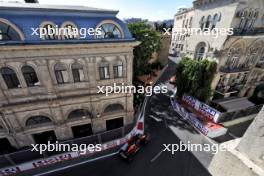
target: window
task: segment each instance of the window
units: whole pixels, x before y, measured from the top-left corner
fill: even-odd
[[[69,78],[67,70],[67,67],[63,64],[57,63],[59,64],[56,64],[54,68],[55,72],[56,79],[58,84],[68,83],[69,82]]]
[[[78,64],[80,63],[75,63],[73,64],[72,65],[72,70],[73,78],[74,82],[80,82],[84,81],[84,73],[82,65]]]
[[[55,31],[55,26],[52,24],[45,24],[42,28],[46,30],[44,31],[48,33],[41,39],[46,40],[56,40],[57,38],[57,37],[53,31]]]
[[[198,50],[197,57],[196,55],[197,60],[200,60],[198,61],[202,60],[204,55],[205,49],[206,48],[202,47]]]
[[[0,41],[19,41],[23,39],[20,36],[18,31],[11,26],[11,25],[4,22],[0,21]]]
[[[228,51],[228,55],[226,65],[230,68],[232,69],[238,66],[239,59],[241,52],[242,49],[240,48],[231,48],[229,52]]]
[[[101,65],[99,68],[99,75],[101,80],[106,79],[110,79],[109,69],[109,65],[107,64],[103,64],[105,65]]]
[[[256,21],[258,16],[258,12],[251,12],[250,18],[249,21],[250,21],[248,25],[248,29],[253,29],[255,21]]]
[[[78,39],[78,31],[77,27],[73,24],[64,24],[66,25],[62,25],[62,27],[64,30],[63,36],[65,38],[63,39],[70,40]]]
[[[86,117],[90,118],[93,116],[91,114],[88,110],[84,109],[78,109],[73,111],[69,114],[68,119],[73,119],[84,118],[88,118]]]
[[[5,68],[1,68],[1,74],[6,84],[9,89],[15,88],[19,88],[20,86],[20,84],[16,74],[13,70],[7,67],[3,67]]]
[[[32,87],[38,85],[39,85],[39,81],[37,76],[36,73],[32,67],[28,66],[23,66],[22,69],[21,69],[25,80],[28,87]]]
[[[203,16],[200,21],[200,27],[203,31],[205,21],[205,17]]]
[[[250,47],[250,52],[249,52],[247,57],[246,59],[246,63],[245,63],[247,67],[249,67],[255,65],[255,64],[257,61],[259,50],[259,48],[257,47],[252,47],[251,49]]]
[[[188,28],[189,23],[189,19],[186,20],[185,28]]]
[[[249,12],[245,10],[245,11],[242,12],[240,16],[241,20],[240,21],[239,27],[242,32],[243,32],[243,30],[247,28],[249,20],[249,14],[248,16]]]
[[[115,39],[122,38],[122,35],[121,30],[117,25],[110,23],[104,23],[106,24],[102,24],[102,25],[98,27],[101,28],[101,33],[102,31],[101,35],[97,35],[96,37],[98,38],[107,39]]]
[[[0,41],[3,40],[3,35],[4,35],[2,30],[0,28]]]
[[[118,63],[113,66],[114,76],[114,78],[122,78],[123,76],[123,63],[121,62]]]
[[[117,118],[109,120],[106,120],[106,130],[108,131],[120,128],[124,126],[124,120],[122,116],[121,118]]]
[[[189,28],[193,27],[192,26],[192,23],[193,17],[191,17],[189,23]]]
[[[216,23],[217,23],[219,16],[218,18],[218,14],[215,14],[213,18],[211,29],[211,30],[215,28],[216,27]]]
[[[52,121],[51,122],[50,118],[43,116],[32,116],[34,117],[30,117],[26,122],[26,126],[32,126],[36,125],[41,124],[51,123]]]
[[[197,59],[199,61],[203,59],[205,54],[205,50],[206,44],[203,42],[202,42],[198,44],[196,48],[195,59]]]
[[[120,104],[113,104],[109,105],[105,108],[104,113],[108,113],[113,112],[123,111],[124,109],[124,107]]]
[[[207,31],[210,27],[211,20],[211,16],[210,14],[207,18],[205,25],[205,30]]]

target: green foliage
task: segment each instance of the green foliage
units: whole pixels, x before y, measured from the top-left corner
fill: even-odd
[[[157,51],[160,47],[160,34],[145,23],[143,22],[135,22],[137,23],[132,23],[128,24],[128,27],[132,35],[136,40],[141,42],[140,46],[136,46],[133,52],[134,54],[134,62],[133,60],[134,66],[133,64],[134,70],[134,76],[136,76],[144,74],[144,70],[146,66],[147,68],[148,62],[151,58],[153,53]]]
[[[178,91],[178,96],[181,96],[180,97],[185,93],[189,94],[197,98],[202,101],[207,101],[211,96],[212,95],[211,84],[213,80],[215,73],[216,73],[217,63],[206,59],[202,61],[198,61],[187,58],[183,58],[183,60],[177,65],[176,70],[176,75],[177,79],[176,83]]]

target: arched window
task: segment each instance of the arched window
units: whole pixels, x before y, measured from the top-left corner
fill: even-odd
[[[241,54],[242,49],[240,48],[231,48],[228,53],[227,57],[226,66],[231,69],[235,68],[237,67],[239,62],[239,58]]]
[[[113,104],[109,105],[105,108],[104,113],[108,113],[113,112],[123,111],[124,109],[124,107],[120,104]]]
[[[187,19],[185,24],[185,28],[188,28],[189,23],[189,19]]]
[[[1,74],[6,84],[9,89],[15,88],[19,88],[20,86],[20,84],[16,74],[15,71],[7,67],[3,67],[2,69],[1,67]]]
[[[200,42],[197,46],[196,48],[195,59],[197,59],[199,61],[203,59],[205,54],[205,50],[206,44],[204,42]]]
[[[114,78],[122,78],[123,76],[123,65],[122,61],[120,61],[116,62],[113,66],[114,76]]]
[[[21,41],[22,39],[18,31],[11,26],[10,24],[0,21],[0,41]]]
[[[63,34],[63,38],[67,40],[71,40],[78,39],[79,35],[79,33],[78,29],[76,25],[70,22],[64,22],[66,23],[62,24],[61,28],[64,29]]]
[[[255,22],[256,21],[258,16],[258,12],[256,11],[254,12],[249,12],[251,13],[249,18],[248,27],[246,28],[250,29],[253,29]]]
[[[260,48],[256,46],[257,47],[254,47],[250,48],[250,50],[248,54],[246,59],[246,63],[245,63],[247,67],[249,67],[255,65],[257,61],[258,55]]]
[[[205,22],[205,17],[203,16],[200,21],[200,26],[201,30],[203,30]]]
[[[31,66],[23,66],[21,70],[23,74],[25,80],[28,87],[31,87],[39,85],[39,81],[35,71]]]
[[[248,13],[245,9],[241,14],[240,16],[240,20],[239,29],[242,31],[245,27],[246,26],[247,26],[248,17]]]
[[[69,81],[69,77],[67,69],[67,66],[66,65],[61,63],[57,63],[54,67],[56,79],[58,84],[68,83]]]
[[[193,17],[191,17],[189,23],[189,28],[193,27],[192,26],[192,23]]]
[[[182,28],[184,28],[185,24],[185,20],[183,20],[182,24]]]
[[[82,119],[87,118],[92,118],[92,115],[88,110],[84,109],[78,109],[73,111],[68,115],[68,119],[77,119],[84,118]]]
[[[205,25],[205,30],[209,30],[211,21],[211,16],[210,14],[207,18]]]
[[[42,31],[46,33],[46,35],[41,37],[43,38],[41,39],[46,40],[57,40],[58,38],[55,33],[55,25],[51,24],[46,24],[42,26],[40,30],[44,30]]]
[[[73,77],[74,82],[80,82],[84,81],[84,74],[83,67],[82,65],[78,63],[74,63],[74,65],[73,63],[71,67],[72,71]]]
[[[112,23],[105,23],[98,27],[101,29],[101,35],[96,35],[97,38],[104,39],[116,39],[124,37],[122,35],[121,28],[116,25]]]
[[[216,23],[217,23],[219,16],[218,18],[218,14],[215,14],[213,18],[211,29],[211,30],[215,28],[216,27]]]
[[[49,120],[51,119],[45,116],[33,116],[29,118],[26,122],[26,126],[32,126],[36,125],[43,124],[51,123],[53,121]]]

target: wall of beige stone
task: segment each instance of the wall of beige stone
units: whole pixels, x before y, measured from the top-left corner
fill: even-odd
[[[0,138],[7,137],[12,145],[18,147],[28,146],[34,142],[32,134],[39,133],[50,130],[54,130],[58,140],[67,140],[73,137],[71,127],[83,124],[91,123],[91,119],[81,119],[74,121],[70,121],[66,118],[72,110],[83,108],[89,110],[95,118],[93,121],[94,125],[94,133],[99,133],[106,130],[106,120],[112,119],[120,117],[124,117],[124,125],[132,123],[134,114],[133,109],[133,94],[111,94],[108,96],[97,94],[98,89],[97,86],[112,85],[115,83],[119,84],[132,85],[133,47],[137,45],[137,42],[126,42],[122,43],[109,43],[87,44],[34,45],[12,46],[0,46],[0,67],[8,66],[15,70],[21,84],[21,88],[13,89],[8,89],[4,82],[2,76],[0,76],[0,112],[3,114],[2,119],[5,120],[6,126],[0,123],[5,128],[0,131]],[[41,86],[27,87],[27,86],[21,71],[23,65],[31,65],[35,70]],[[69,83],[61,85],[57,84],[54,72],[54,65],[59,62],[66,64],[69,75]],[[41,126],[34,128],[26,127],[25,123],[28,118],[37,115],[43,115],[52,119],[52,124]],[[80,83],[74,83],[71,72],[70,65],[77,61],[83,65],[84,75],[85,81]],[[110,70],[110,79],[106,80],[100,80],[99,75],[98,67],[101,61],[108,61]],[[118,60],[123,61],[124,74],[123,78],[114,79],[112,66]],[[125,111],[109,114],[104,114],[103,111],[109,104],[119,103],[124,107]]]
[[[184,40],[177,41],[177,36],[173,34],[170,50],[171,53],[176,44],[183,44],[184,46],[180,56],[184,56],[192,58],[195,58],[195,54],[197,49],[198,44],[204,42],[205,44],[205,53],[204,58],[209,58],[215,60],[218,64],[218,70],[212,83],[212,89],[215,90],[217,86],[221,75],[228,79],[242,72],[249,72],[247,78],[248,80],[238,94],[239,97],[245,96],[250,97],[254,92],[256,86],[263,84],[264,70],[255,67],[256,63],[262,58],[264,57],[263,42],[263,35],[246,35],[234,36],[222,35],[216,38],[212,35],[196,35],[186,36]],[[176,14],[175,17],[174,28],[182,28],[183,20],[185,20],[189,17],[193,17],[192,25],[191,28],[200,28],[200,22],[203,16],[207,18],[210,14],[212,18],[216,14],[220,15],[221,19],[216,24],[216,28],[223,29],[232,28],[237,28],[240,23],[240,18],[236,17],[238,13],[244,10],[250,11],[255,10],[259,10],[259,15],[254,24],[254,28],[258,29],[264,27],[264,13],[260,9],[264,9],[264,2],[260,0],[230,0],[212,1],[200,0],[195,2],[193,8]],[[242,49],[242,53],[239,59],[239,64],[243,64],[248,60],[250,48],[255,47],[261,47],[260,51],[255,59],[255,65],[251,66],[249,71],[244,71],[229,73],[222,73],[219,69],[223,66],[227,66],[226,63],[229,51],[232,47],[236,47],[241,45]],[[225,97],[230,96],[229,92],[224,94]],[[226,90],[230,87],[227,81]],[[255,83],[251,83],[253,79]],[[259,76],[255,78],[257,74]]]
[[[244,154],[251,160],[264,170],[264,124],[264,106],[262,109],[256,117],[255,119],[247,130],[242,138],[242,139],[238,145],[237,150]]]

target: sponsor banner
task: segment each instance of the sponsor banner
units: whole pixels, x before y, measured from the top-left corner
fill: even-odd
[[[76,158],[78,156],[77,152],[74,152],[70,153],[64,154],[50,158],[48,158],[46,159],[33,162],[32,161],[33,168],[37,168],[48,165],[57,163],[62,161],[69,160],[73,158]]]
[[[87,149],[87,152],[83,153],[79,151],[80,152],[71,152],[54,156],[45,159],[35,160],[30,162],[24,163],[20,165],[3,169],[0,170],[0,176],[6,176],[19,173],[23,171],[29,170],[49,165],[68,160],[82,156],[91,154],[96,153],[101,151],[88,151]],[[115,147],[116,147],[126,142],[128,138],[126,136],[125,138],[114,140],[102,145],[102,151]]]
[[[192,125],[200,131],[205,135],[207,135],[209,131],[204,124],[193,115],[194,114],[189,113],[182,107],[172,98],[171,99],[171,103],[175,111],[180,114],[181,117],[185,120],[186,120]]]
[[[171,98],[171,103],[173,107],[173,108],[182,118],[188,122],[195,128],[201,132],[203,134],[211,138],[214,138],[223,135],[227,132],[227,129],[219,125],[212,122],[209,122],[205,123],[199,120],[196,115],[187,111],[173,98]]]
[[[0,176],[5,176],[10,175],[17,174],[21,172],[21,170],[20,166],[15,166],[17,167],[12,167],[1,170],[0,171]]]
[[[211,121],[215,122],[216,123],[218,122],[220,114],[220,112],[204,103],[201,102],[195,98],[191,96],[187,95],[183,95],[182,100],[184,102],[188,105],[193,108],[205,117]]]
[[[68,160],[82,156],[92,154],[101,151],[90,151],[86,150],[88,151],[84,153],[78,152],[70,152],[53,156],[52,156],[48,158],[36,160],[18,165],[16,166],[4,168],[5,169],[0,169],[0,176],[6,176],[20,173],[23,171],[29,170],[49,165]],[[140,118],[137,120],[136,127],[132,128],[134,129],[124,137],[119,139],[102,144],[102,151],[119,146],[127,142],[130,138],[136,134],[140,133],[144,133],[144,116],[140,114]]]

